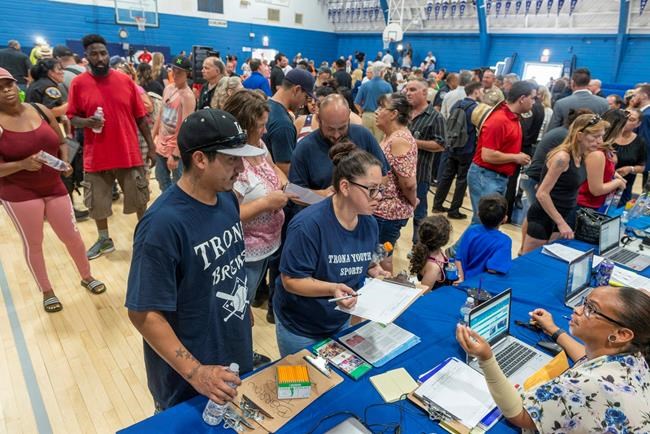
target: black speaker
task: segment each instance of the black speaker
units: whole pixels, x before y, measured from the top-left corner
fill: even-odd
[[[208,57],[213,56],[219,57],[219,51],[214,51],[212,47],[202,46],[198,46],[194,45],[196,46],[192,46],[192,75],[194,83],[202,84],[206,81],[203,78],[201,73],[203,61]]]

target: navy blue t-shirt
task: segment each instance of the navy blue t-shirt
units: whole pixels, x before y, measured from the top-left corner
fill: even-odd
[[[291,163],[292,155],[297,139],[297,133],[293,121],[286,108],[281,104],[269,98],[268,105],[270,110],[266,127],[267,131],[262,138],[272,156],[274,162],[279,163]]]
[[[132,262],[128,279],[126,307],[134,311],[160,311],[169,323],[181,342],[196,359],[203,364],[229,365],[232,361],[238,363],[242,373],[252,370],[252,334],[247,294],[247,281],[244,266],[244,240],[237,199],[232,192],[219,193],[217,204],[213,206],[200,203],[174,184],[157,199],[147,211],[135,230]],[[144,341],[144,356],[149,388],[155,401],[165,409],[199,394]]]
[[[292,157],[289,178],[290,182],[309,189],[318,190],[326,189],[332,185],[333,164],[329,156],[330,145],[321,134],[320,130],[316,130],[308,135],[297,144]],[[390,168],[378,143],[368,129],[360,125],[350,124],[348,133],[348,137],[357,147],[374,155],[382,164],[382,175],[386,175]]]
[[[378,225],[372,216],[359,215],[356,229],[350,231],[341,226],[334,213],[332,197],[307,208],[296,216],[289,225],[280,263],[280,272],[288,277],[301,278],[312,277],[319,280],[335,283],[343,283],[356,291],[363,285],[373,252],[378,242]],[[314,339],[326,338],[341,327],[349,318],[348,314],[335,310],[336,304],[327,302],[330,297],[305,297],[287,292],[282,285],[281,279],[278,279],[273,300],[276,313],[281,321],[292,333]]]
[[[488,270],[506,274],[510,270],[512,263],[511,253],[512,241],[510,237],[496,229],[490,229],[481,224],[477,224],[469,227],[464,233],[460,241],[459,247],[457,251],[456,259],[460,261],[463,269],[465,280]]]

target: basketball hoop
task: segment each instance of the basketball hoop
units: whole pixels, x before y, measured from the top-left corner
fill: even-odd
[[[145,31],[146,25],[146,18],[141,16],[140,17],[136,17],[134,18],[138,29],[138,31]]]

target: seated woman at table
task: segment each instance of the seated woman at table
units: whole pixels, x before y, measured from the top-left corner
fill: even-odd
[[[586,433],[603,432],[612,433],[627,432],[631,433],[650,432],[650,371],[648,364],[650,357],[650,295],[644,291],[630,288],[599,287],[593,290],[582,305],[575,309],[569,324],[572,335],[584,342],[584,346],[554,324],[551,314],[540,308],[531,313],[531,320],[562,346],[575,365],[555,379],[520,394],[506,378],[493,355],[490,346],[481,336],[465,326],[458,325],[456,333],[457,341],[468,353],[478,358],[492,397],[506,418],[517,427],[536,430],[541,433]]]
[[[277,282],[273,302],[276,321],[276,337],[282,358],[333,335],[349,326],[350,315],[335,309],[337,305],[343,308],[353,308],[358,299],[353,297],[333,303],[329,299],[353,295],[363,285],[366,275],[376,276],[387,274],[378,266],[371,266],[372,255],[378,243],[378,226],[372,215],[383,192],[381,164],[372,154],[359,149],[352,142],[344,141],[333,146],[329,153],[334,165],[332,184],[335,191],[334,195],[300,212],[289,224],[281,258],[280,269],[281,275]]]
[[[587,176],[587,180],[579,187],[577,202],[578,206],[598,210],[603,207],[609,194],[625,188],[626,182],[622,175],[616,173],[616,155],[612,146],[627,121],[627,115],[625,111],[618,109],[607,111],[603,116],[603,120],[609,123],[602,143],[595,149],[584,157],[584,164]]]
[[[446,271],[449,261],[442,248],[448,243],[452,229],[451,225],[448,219],[441,215],[433,215],[423,219],[418,229],[418,241],[414,247],[412,256],[410,260],[410,270],[411,274],[416,275],[421,285],[426,286],[428,291],[444,286],[450,285],[454,282],[447,278]]]
[[[536,201],[530,206],[527,217],[527,235],[523,242],[522,253],[526,253],[541,246],[557,236],[566,239],[573,239],[574,235],[573,230],[578,190],[586,178],[583,159],[586,154],[595,150],[601,145],[606,130],[610,126],[599,115],[581,115],[571,125],[567,138],[549,153],[541,174],[541,181],[537,188],[536,195]]]

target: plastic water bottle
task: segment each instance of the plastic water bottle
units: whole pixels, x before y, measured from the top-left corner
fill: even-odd
[[[393,245],[389,242],[385,242],[385,243],[377,245],[375,250],[372,255],[371,263],[375,264],[379,264],[382,260],[389,256],[389,255],[393,250]]]
[[[46,152],[42,150],[36,154],[36,159],[42,163],[56,170],[63,172],[67,170],[69,166],[65,162]]]
[[[638,217],[642,215],[642,213],[646,206],[647,196],[645,192],[638,197],[629,213],[629,220],[631,220]]]
[[[451,281],[455,281],[458,280],[458,270],[454,258],[449,258],[449,260],[445,268],[445,272],[447,280]]]
[[[627,224],[629,220],[629,211],[625,208],[622,214],[621,213],[620,224],[620,231],[619,238],[621,238],[625,235],[626,229]]]
[[[228,407],[228,404],[218,404],[211,400],[209,400],[204,410],[203,415],[203,419],[206,424],[213,426],[217,426],[223,421],[223,417]],[[231,363],[227,370],[239,376],[239,365],[236,363]],[[237,387],[234,383],[226,383],[234,389]]]
[[[460,310],[460,314],[462,321],[463,324],[468,324],[469,322],[469,314],[471,310],[474,306],[474,298],[472,297],[467,297],[465,303],[461,306]]]
[[[95,112],[92,117],[95,119],[104,121],[104,114],[102,106],[98,106]],[[97,134],[101,133],[103,129],[103,127],[98,127],[100,128],[93,128],[92,131]]]

